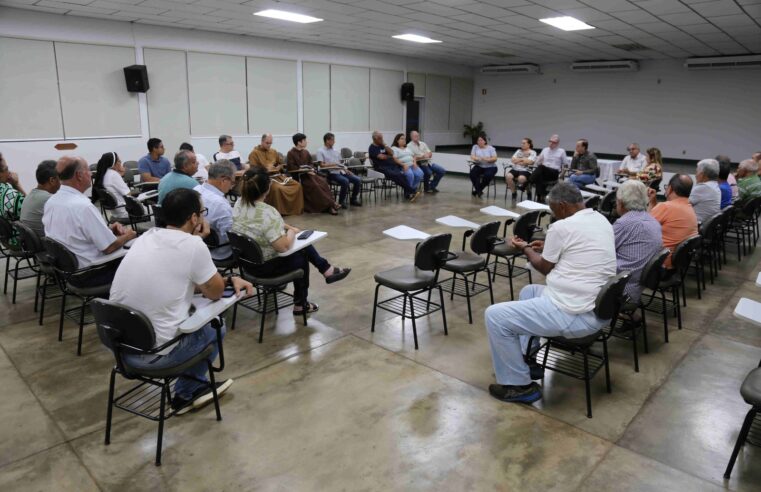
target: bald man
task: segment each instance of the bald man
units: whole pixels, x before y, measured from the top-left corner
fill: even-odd
[[[248,157],[248,162],[250,166],[260,166],[271,172],[281,171],[284,166],[284,162],[280,155],[276,150],[272,148],[273,140],[273,136],[269,133],[262,134],[260,145],[256,146],[251,152]]]
[[[439,165],[431,162],[432,154],[431,150],[425,143],[421,141],[419,132],[413,130],[410,133],[410,141],[407,147],[413,154],[417,163],[424,174],[423,183],[425,193],[438,193],[438,185],[445,173],[445,169]],[[433,181],[430,180],[433,176]]]
[[[369,147],[368,152],[375,170],[383,174],[385,178],[392,181],[403,189],[405,198],[411,203],[415,201],[420,195],[418,191],[410,185],[411,181],[410,176],[412,172],[406,165],[394,157],[393,151],[385,144],[382,132],[375,130],[372,135],[372,143]]]
[[[669,181],[665,188],[666,202],[657,203],[656,190],[649,188],[648,193],[650,214],[661,224],[662,232],[663,246],[673,252],[676,247],[686,239],[698,234],[698,220],[693,207],[690,203],[689,199],[693,186],[693,182],[689,175],[675,174]],[[668,269],[672,269],[671,256],[669,256],[663,266]]]

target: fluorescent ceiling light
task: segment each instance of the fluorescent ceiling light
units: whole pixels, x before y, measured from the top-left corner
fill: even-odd
[[[568,16],[560,17],[539,19],[540,21],[566,31],[573,31],[580,30],[593,29],[595,28],[575,18]]]
[[[400,39],[413,42],[422,43],[441,43],[442,41],[433,39],[423,36],[412,34],[404,34],[400,35],[391,36],[396,39]]]
[[[295,13],[273,9],[269,9],[254,13],[254,15],[259,16],[301,23],[310,23],[323,21],[323,19]]]

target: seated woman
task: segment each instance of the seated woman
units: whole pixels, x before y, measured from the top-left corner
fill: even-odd
[[[478,138],[476,145],[473,145],[470,158],[475,164],[471,168],[470,173],[470,177],[473,187],[472,196],[482,197],[484,188],[488,186],[497,173],[497,169],[496,165],[497,157],[496,151],[493,146],[487,144],[485,133],[481,133]]]
[[[269,173],[272,177],[271,187],[267,203],[276,208],[281,215],[299,215],[303,213],[304,203],[301,185],[294,179],[284,174],[280,174],[285,166],[282,155],[272,148],[272,134],[265,133],[262,137],[261,142],[249,155],[249,166],[257,166]]]
[[[411,188],[417,190],[418,187],[424,176],[424,172],[417,164],[413,152],[407,148],[406,136],[402,133],[398,133],[394,138],[392,145],[392,149],[396,160],[407,166],[411,173],[407,174],[408,181]]]
[[[519,189],[525,190],[527,181],[531,174],[527,167],[533,165],[536,159],[537,155],[533,148],[533,140],[527,137],[522,139],[520,149],[516,150],[511,159],[513,167],[505,176],[506,183],[512,193],[512,199],[515,200],[517,196],[516,181]],[[526,197],[531,201],[531,193],[529,189]]]
[[[295,146],[288,153],[286,159],[288,171],[296,171],[300,169],[308,168],[312,171],[300,173],[300,180],[303,192],[304,202],[304,211],[308,213],[319,213],[328,212],[332,215],[337,215],[340,205],[334,201],[332,192],[326,178],[317,174],[312,163],[311,153],[306,149],[307,143],[306,135],[297,132],[292,138]]]
[[[282,217],[275,208],[264,203],[270,191],[270,175],[260,168],[255,167],[246,171],[242,178],[241,199],[237,201],[233,210],[233,224],[232,231],[252,238],[261,247],[264,263],[258,266],[255,275],[268,276],[278,275],[291,270],[300,269],[305,273],[302,278],[294,281],[294,315],[301,315],[305,309],[309,314],[318,311],[318,305],[308,301],[308,295],[310,263],[323,275],[328,284],[344,279],[352,269],[335,267],[322,257],[312,245],[287,256],[281,257],[277,253],[287,251],[293,244],[300,230],[284,223]]]
[[[124,206],[125,204],[124,196],[130,194],[130,190],[123,178],[125,170],[117,154],[113,152],[108,152],[103,154],[97,164],[96,177],[93,187],[95,190],[100,189],[104,189],[110,192],[114,195],[118,207],[111,211],[111,217],[121,222],[128,220],[128,215]]]
[[[639,172],[639,179],[650,188],[654,189],[657,191],[662,179],[663,167],[661,151],[657,148],[653,147],[646,150],[646,166]]]

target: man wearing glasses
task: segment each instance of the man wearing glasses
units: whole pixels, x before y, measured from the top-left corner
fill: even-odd
[[[234,143],[233,138],[229,135],[221,135],[218,140],[219,142],[220,150],[212,156],[212,161],[216,162],[223,159],[229,160],[239,171],[247,169],[249,167],[242,163],[240,153],[234,149]]]
[[[564,165],[570,162],[564,149],[559,147],[559,135],[553,134],[549,140],[549,146],[543,149],[535,161],[536,168],[530,178],[530,182],[533,183],[536,189],[536,195],[537,201],[542,202],[543,198],[546,194],[547,184],[554,181],[557,181],[561,170]]]
[[[220,160],[210,166],[208,179],[205,183],[194,188],[199,193],[208,210],[206,219],[211,229],[217,234],[218,244],[222,245],[211,250],[211,255],[214,260],[226,260],[232,256],[232,251],[228,243],[227,234],[233,226],[233,217],[232,208],[225,196],[235,184],[235,167],[229,160]]]
[[[640,146],[636,143],[632,143],[627,148],[628,155],[624,157],[619,172],[621,174],[628,174],[630,175],[639,173],[646,165],[646,157],[640,153]]]

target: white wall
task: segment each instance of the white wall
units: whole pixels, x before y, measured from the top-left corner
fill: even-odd
[[[589,138],[591,151],[624,154],[627,143],[638,142],[643,149],[653,146],[660,148],[665,157],[695,159],[711,157],[723,152],[736,161],[747,158],[761,146],[758,117],[761,106],[761,70],[688,71],[682,67],[683,60],[641,61],[639,73],[572,73],[567,65],[542,65],[542,75],[476,76],[474,90],[474,121],[482,121],[493,145],[518,146],[522,137],[532,137],[536,147],[544,147],[550,134],[559,133],[563,148],[572,149],[577,138]]]
[[[143,48],[158,48],[327,63],[446,75],[456,77],[472,77],[472,68],[391,55],[334,48],[187,29],[180,29],[79,17],[55,15],[16,9],[0,8],[0,36],[59,41],[134,47],[138,64],[143,61]],[[106,138],[67,140],[78,145],[76,151],[57,151],[53,147],[59,140],[38,140],[3,142],[4,136],[0,134],[0,150],[14,171],[18,172],[27,190],[34,186],[34,171],[39,161],[71,154],[83,155],[90,163],[96,162],[103,152],[116,151],[124,161],[138,158],[146,153],[145,142],[150,134],[146,97],[141,94],[139,98],[142,138]],[[336,133],[337,145],[365,151],[370,142],[370,131]],[[458,130],[424,134],[426,142],[431,145],[467,143]],[[236,148],[245,156],[259,141],[259,135],[233,135],[236,142]],[[198,150],[208,155],[217,150],[216,138],[198,137],[190,140]],[[275,135],[275,147],[284,153],[291,147],[290,135]],[[312,151],[319,146],[321,135],[309,135]],[[303,112],[299,107],[299,128],[303,128]],[[299,98],[301,98],[302,84],[298,83]]]

